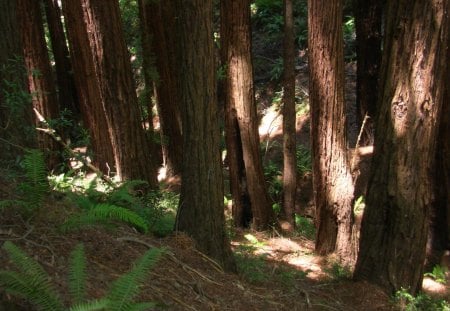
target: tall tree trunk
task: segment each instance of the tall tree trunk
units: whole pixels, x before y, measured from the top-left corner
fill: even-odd
[[[17,0],[0,1],[0,32],[2,35],[0,38],[0,135],[2,150],[0,153],[0,160],[11,162],[15,161],[16,155],[21,153],[22,149],[16,149],[14,145],[33,147],[35,135],[29,135],[31,131],[27,131],[27,127],[33,124],[30,98],[26,94],[27,91],[25,66],[23,58],[23,50],[20,38],[19,27],[17,16]]]
[[[386,32],[381,77],[380,113],[376,124],[375,149],[364,214],[362,222],[360,248],[355,274],[356,279],[364,279],[380,285],[390,292],[405,288],[414,294],[421,288],[430,209],[433,202],[433,184],[438,126],[446,80],[444,75],[447,64],[447,54],[448,32],[450,27],[447,13],[450,9],[449,2],[440,0],[424,1],[397,0],[388,2]]]
[[[57,0],[44,0],[46,16],[51,41],[51,45],[55,63],[59,104],[61,109],[68,109],[74,114],[75,120],[79,114],[78,102],[72,71],[69,52],[66,42],[63,26],[61,19],[61,11]]]
[[[296,176],[296,122],[295,99],[295,35],[293,13],[293,5],[292,0],[284,0],[284,80],[283,109],[283,187],[283,215],[291,230],[295,227],[295,214]]]
[[[366,130],[364,137],[362,135],[363,143],[370,143],[373,138],[373,126],[377,108],[377,102],[379,93],[378,86],[378,79],[381,62],[382,46],[382,16],[384,4],[386,0],[356,0],[356,12],[355,16],[357,60],[357,107],[359,124],[361,127],[366,115],[368,118],[364,126]]]
[[[343,262],[352,263],[354,259],[354,251],[352,245],[352,228],[353,216],[352,211],[353,189],[353,183],[346,151],[346,139],[344,105],[344,78],[342,20],[342,0],[318,0],[308,2],[308,16],[310,80],[311,132],[313,159],[313,178],[314,196],[317,216],[316,221],[317,230],[316,251],[322,255],[336,252]]]
[[[180,102],[182,110],[183,138],[183,146],[184,154],[180,203],[177,216],[176,229],[187,233],[194,238],[200,250],[213,258],[228,270],[235,270],[234,263],[229,243],[225,233],[224,226],[223,187],[221,160],[219,146],[220,140],[216,93],[214,52],[212,32],[212,0],[176,0],[175,5],[177,15],[176,26],[178,37],[177,49],[178,53],[179,67],[184,74],[180,76],[177,84],[180,91]]]
[[[435,196],[435,201],[431,208],[430,225],[427,249],[426,265],[425,268],[430,272],[434,266],[440,264],[444,252],[448,249],[450,240],[450,156],[450,91],[448,87],[445,87],[443,105],[442,110],[439,116],[440,122],[436,152],[436,173],[434,186]],[[447,61],[447,72],[445,81],[450,81],[450,67]],[[447,45],[447,60],[450,59],[450,50]]]
[[[55,119],[59,116],[59,107],[49,59],[45,37],[40,5],[40,1],[32,0],[18,0],[17,3],[19,23],[19,27],[21,34],[24,58],[27,70],[29,91],[32,97],[33,108],[37,110],[46,120]],[[40,132],[38,134],[38,142],[39,146],[44,152],[46,156],[46,161],[48,169],[55,169],[61,162],[60,146],[47,134]],[[35,125],[39,127],[40,123],[38,117],[35,117]]]
[[[139,179],[148,181],[151,188],[157,188],[157,167],[154,155],[150,149],[141,121],[134,84],[129,56],[124,40],[118,2],[95,0],[79,0],[75,2],[82,10],[84,25],[83,35],[87,35],[90,49],[87,54],[92,58],[93,67],[100,94],[102,109],[106,116],[106,123],[113,150],[117,176],[122,180]]]
[[[63,0],[62,5],[66,26],[72,63],[74,74],[74,78],[79,100],[79,106],[85,126],[89,129],[90,140],[93,156],[92,161],[103,173],[109,175],[111,171],[115,171],[115,163],[113,150],[111,140],[106,121],[106,117],[102,107],[102,100],[99,86],[97,82],[93,61],[88,40],[86,27],[83,18],[83,12],[79,1]]]
[[[178,93],[176,85],[176,78],[179,73],[175,63],[175,16],[173,10],[173,4],[169,1],[161,2],[159,1],[155,2],[139,0],[143,15],[144,29],[148,31],[146,41],[152,41],[142,45],[145,55],[151,55],[152,51],[156,57],[156,67],[159,79],[155,80],[156,88],[157,105],[162,135],[162,144],[167,176],[173,176],[179,174],[181,170],[182,162],[182,140],[181,117],[178,102]],[[147,65],[145,71],[151,70]]]
[[[223,0],[221,8],[221,29],[223,56],[223,60],[226,70],[225,104],[227,113],[236,114],[245,172],[247,186],[253,218],[253,225],[255,229],[266,229],[273,220],[273,212],[265,183],[263,182],[264,178],[262,163],[259,146],[259,139],[257,117],[253,83],[253,69],[251,55],[250,4],[250,0]],[[239,159],[230,159],[230,157],[239,155],[229,154],[229,161],[235,160],[239,162]],[[231,171],[232,167],[230,165],[230,175],[241,173]],[[237,196],[242,195],[238,192]]]

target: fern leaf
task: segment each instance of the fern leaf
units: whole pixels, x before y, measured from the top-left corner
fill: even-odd
[[[164,252],[163,249],[154,248],[149,250],[138,260],[133,268],[127,274],[123,275],[113,283],[107,297],[110,301],[109,310],[114,311],[120,311],[129,310],[134,306],[133,300],[139,292],[139,288],[145,279],[148,273]]]
[[[25,171],[26,181],[20,184],[19,188],[22,192],[24,196],[25,201],[30,204],[30,208],[35,208],[40,206],[45,195],[49,190],[49,186],[47,178],[47,173],[44,158],[42,151],[35,149],[29,149],[24,157],[23,164]]]
[[[62,310],[62,303],[59,298],[54,289],[50,283],[48,275],[38,263],[29,257],[21,250],[11,242],[9,241],[4,243],[3,248],[7,252],[13,263],[19,270],[19,272],[7,271],[0,271],[0,283],[2,283],[8,291],[29,300],[38,307],[43,310]]]
[[[112,204],[126,207],[130,207],[138,205],[143,205],[140,199],[134,195],[134,190],[138,188],[144,188],[148,187],[148,183],[146,181],[138,180],[130,180],[132,181],[127,181],[117,188],[110,193],[108,197],[108,203]]]
[[[98,215],[83,213],[83,214],[70,217],[68,221],[67,221],[61,226],[61,230],[64,232],[68,232],[68,231],[80,229],[84,227],[94,226],[99,225],[108,225],[108,223],[109,219],[105,219],[105,218]]]
[[[80,242],[72,252],[70,257],[69,278],[69,289],[73,302],[77,304],[83,302],[86,296],[86,262],[84,254],[84,247]]]
[[[149,232],[148,231],[148,225],[146,221],[140,216],[136,213],[130,210],[118,206],[105,203],[101,203],[103,204],[98,204],[91,210],[87,214],[106,219],[116,220],[119,221],[124,222],[135,227],[145,233]]]
[[[108,300],[104,298],[105,299],[95,300],[83,303],[79,303],[73,306],[68,310],[70,311],[88,311],[105,310],[110,302]]]

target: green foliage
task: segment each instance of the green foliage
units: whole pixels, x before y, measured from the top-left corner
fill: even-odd
[[[24,201],[30,211],[37,208],[39,208],[45,196],[49,190],[49,186],[47,178],[47,172],[42,151],[35,149],[28,149],[22,162],[25,172],[25,181],[18,186]]]
[[[63,306],[60,298],[50,283],[48,275],[38,263],[29,257],[20,249],[11,242],[8,241],[4,243],[2,248],[6,251],[11,259],[12,263],[16,266],[19,271],[0,270],[0,283],[8,293],[26,299],[43,310],[55,310],[53,311],[63,310]]]
[[[394,300],[396,304],[401,310],[408,311],[420,311],[424,310],[443,311],[450,311],[450,305],[447,301],[440,299],[434,299],[427,295],[423,293],[421,293],[416,296],[411,295],[406,289],[401,289],[395,293]]]
[[[264,171],[265,180],[268,185],[268,191],[269,195],[274,203],[272,207],[275,212],[280,212],[281,208],[281,204],[280,204],[283,187],[282,180],[281,178],[282,174],[279,165],[272,161],[269,161],[269,163],[263,167]]]
[[[363,195],[361,195],[355,200],[354,204],[354,208],[353,208],[355,215],[362,214],[363,211],[365,206],[365,200]]]
[[[344,49],[344,55],[346,60],[349,61],[355,60],[356,56],[356,39],[355,20],[353,16],[345,16],[344,21],[343,27]]]
[[[332,262],[330,266],[325,269],[325,270],[334,280],[349,279],[351,278],[352,274],[350,267],[344,266],[338,262]]]
[[[123,275],[112,284],[106,296],[99,300],[86,301],[86,268],[84,250],[83,245],[79,244],[71,254],[69,272],[69,287],[73,305],[67,308],[51,283],[48,275],[36,261],[32,259],[10,241],[4,243],[3,248],[8,254],[18,271],[0,270],[0,284],[8,293],[28,300],[40,310],[49,311],[69,310],[74,311],[107,310],[115,311],[146,310],[153,308],[156,303],[148,302],[135,302],[136,296],[140,293],[140,288],[147,277],[150,270],[164,253],[164,249],[150,249],[137,261],[131,271]]]
[[[238,272],[244,279],[251,283],[260,283],[269,280],[270,273],[267,264],[265,255],[253,255],[253,251],[255,250],[255,246],[241,245],[235,250],[235,258],[237,266]]]
[[[296,231],[299,235],[304,237],[310,240],[314,240],[316,232],[316,229],[314,223],[312,219],[295,214],[295,219]]]
[[[111,224],[115,221],[126,223],[142,232],[147,233],[148,231],[148,223],[140,216],[136,213],[128,209],[107,203],[101,203],[95,205],[84,213],[73,216],[62,226],[64,230],[80,229],[82,227],[103,224]]]
[[[447,270],[446,267],[444,267],[440,265],[437,265],[433,267],[432,272],[425,273],[425,276],[428,276],[432,278],[437,282],[443,284],[447,283],[446,282],[446,274]]]
[[[311,150],[303,145],[299,144],[296,149],[296,153],[297,171],[302,175],[309,173],[312,171],[312,163]]]

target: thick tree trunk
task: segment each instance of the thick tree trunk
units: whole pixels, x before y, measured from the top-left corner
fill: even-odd
[[[26,95],[27,91],[25,66],[23,58],[23,50],[20,38],[19,27],[17,16],[17,0],[0,1],[0,32],[2,35],[0,38],[0,134],[2,149],[0,153],[0,160],[11,162],[15,161],[16,155],[21,153],[22,149],[17,149],[13,145],[33,147],[35,140],[35,135],[30,135],[31,131],[27,130],[33,123],[30,98]]]
[[[359,125],[361,126],[366,114],[368,118],[365,124],[365,134],[362,138],[362,144],[369,144],[373,139],[373,126],[377,109],[377,102],[379,93],[378,88],[378,81],[382,50],[381,48],[382,42],[382,16],[385,0],[356,0],[356,14],[355,14],[357,61],[357,106]]]
[[[83,18],[83,12],[79,1],[66,0],[62,2],[68,38],[76,88],[78,93],[79,105],[83,121],[89,132],[93,156],[92,160],[94,165],[98,167],[104,174],[108,175],[115,170],[115,163],[113,150],[105,114],[102,107],[102,100],[98,83],[97,82],[93,61],[90,50],[86,27]]]
[[[433,186],[438,119],[441,113],[445,83],[444,74],[447,63],[446,47],[448,42],[449,20],[445,13],[449,11],[449,1],[421,1],[400,0],[388,2],[387,14],[386,37],[385,41],[381,77],[380,113],[376,126],[375,146],[373,164],[369,184],[364,215],[362,220],[360,250],[354,278],[368,280],[380,285],[390,292],[405,288],[414,294],[421,288],[430,210],[433,203]]]
[[[342,22],[342,0],[318,0],[308,2],[308,10],[310,82],[311,124],[311,134],[313,154],[313,182],[316,212],[316,222],[317,230],[316,249],[318,253],[323,255],[336,252],[342,261],[351,264],[354,260],[355,253],[352,243],[352,230],[353,216],[352,212],[353,190],[353,183],[347,156],[344,105],[344,76]]]
[[[178,83],[183,120],[183,162],[181,196],[177,217],[176,230],[184,231],[194,238],[200,250],[213,258],[228,270],[235,270],[234,263],[229,243],[225,233],[224,226],[223,187],[221,160],[219,146],[220,140],[216,92],[213,39],[212,34],[212,0],[176,0],[175,5],[177,15],[176,26],[178,37],[177,49],[178,53],[179,67],[184,74],[178,77]]]
[[[273,220],[273,212],[265,183],[263,182],[264,178],[262,163],[259,146],[258,122],[254,95],[251,50],[250,7],[250,1],[223,0],[221,10],[222,15],[221,24],[222,48],[223,61],[226,71],[225,104],[227,113],[231,113],[230,119],[236,114],[243,159],[245,167],[245,175],[253,218],[253,225],[255,229],[266,229]],[[237,178],[242,179],[240,172],[233,172],[230,165],[230,175],[237,174]],[[231,157],[241,155],[229,154],[229,161],[235,161],[239,163],[239,159],[231,159]],[[242,191],[236,195],[241,196]]]
[[[283,188],[283,215],[291,230],[295,227],[295,214],[296,176],[296,122],[295,99],[295,37],[293,13],[293,5],[292,0],[284,0],[284,83],[283,106]]]
[[[28,86],[32,99],[33,108],[37,110],[46,120],[55,119],[59,117],[59,106],[51,68],[45,39],[43,23],[39,1],[31,0],[18,0],[17,3],[19,23],[19,27],[21,34],[24,58],[28,76]],[[44,133],[38,133],[38,141],[39,147],[45,152],[47,167],[50,169],[56,169],[61,162],[60,146],[49,136]],[[40,125],[39,119],[35,116],[35,124],[38,128]]]
[[[79,115],[78,101],[72,71],[72,67],[69,56],[69,51],[66,43],[66,39],[61,19],[61,11],[57,0],[44,0],[46,16],[51,41],[51,45],[55,63],[56,74],[59,104],[61,109],[69,109],[73,114],[75,119],[77,119]]]
[[[176,78],[179,73],[175,63],[175,16],[173,10],[173,5],[170,1],[160,2],[155,2],[140,0],[140,5],[143,12],[144,28],[148,33],[144,38],[147,42],[143,46],[144,53],[149,56],[153,52],[156,58],[156,67],[158,74],[158,78],[155,82],[156,88],[157,105],[161,129],[163,153],[166,167],[166,172],[169,177],[180,173],[182,164],[182,140],[181,119],[179,106],[178,93],[176,85]],[[150,69],[147,64],[145,71]]]

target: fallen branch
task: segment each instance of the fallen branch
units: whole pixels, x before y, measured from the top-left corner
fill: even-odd
[[[47,128],[36,128],[36,130],[44,133],[48,135],[59,144],[63,147],[63,149],[69,153],[73,157],[80,161],[83,165],[87,167],[95,173],[103,180],[110,185],[114,187],[114,184],[110,177],[106,175],[98,168],[90,163],[86,158],[81,156],[77,153],[72,150],[63,140],[60,136],[56,134],[56,131],[50,127],[50,126],[43,116],[39,112],[35,107],[33,109],[39,121],[43,123]]]

